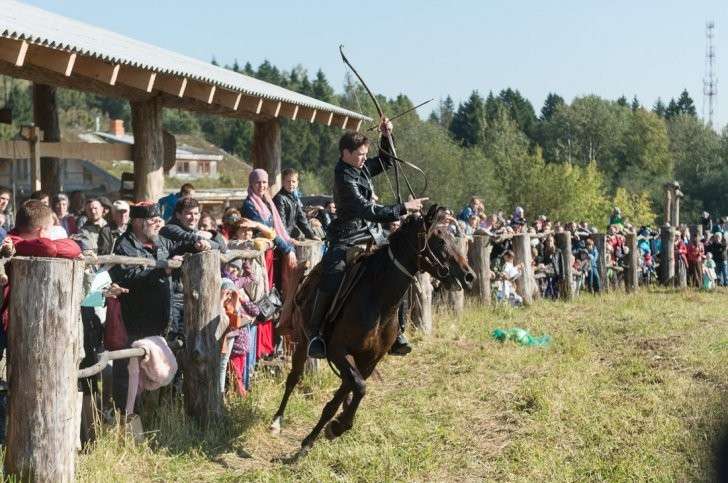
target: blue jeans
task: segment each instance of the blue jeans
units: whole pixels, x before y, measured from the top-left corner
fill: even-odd
[[[716,261],[716,272],[718,283],[719,285],[724,286],[728,285],[728,264],[724,261]]]

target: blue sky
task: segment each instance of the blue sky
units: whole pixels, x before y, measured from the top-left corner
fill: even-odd
[[[349,2],[319,1],[147,0],[102,1],[80,0],[25,0],[31,4],[207,61],[214,56],[222,63],[249,61],[256,66],[266,59],[284,70],[300,64],[313,73],[321,67],[333,85],[340,91],[346,73],[336,48],[343,42],[348,56],[374,91],[391,97],[404,92],[413,102],[450,95],[459,103],[475,89],[484,94],[510,86],[521,91],[539,111],[548,92],[557,92],[569,101],[577,95],[594,94],[614,99],[623,94],[630,98],[636,94],[642,103],[651,106],[658,96],[668,100],[687,87],[701,113],[705,47],[705,20],[715,20],[718,84],[717,125],[724,126],[728,120],[728,83],[720,84],[721,61],[728,59],[728,19],[728,3],[716,1],[555,1],[387,1]]]

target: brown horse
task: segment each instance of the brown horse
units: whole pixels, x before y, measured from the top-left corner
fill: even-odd
[[[301,456],[310,450],[324,426],[328,439],[336,438],[352,427],[355,414],[366,391],[366,380],[373,372],[377,364],[388,352],[398,334],[397,310],[417,272],[426,271],[443,283],[446,288],[461,290],[463,286],[470,288],[476,276],[469,266],[465,255],[460,253],[447,223],[442,211],[435,204],[424,217],[419,214],[410,215],[390,237],[388,246],[382,248],[362,260],[362,273],[342,307],[327,325],[324,332],[329,363],[338,371],[342,381],[331,400],[325,405],[318,423],[302,442],[301,449],[295,457]],[[295,299],[304,302],[295,304],[292,316],[298,342],[292,360],[292,368],[287,378],[285,392],[271,425],[271,432],[279,433],[288,399],[303,374],[307,351],[304,323],[310,313],[312,295],[316,284],[304,282]],[[336,412],[343,402],[342,412],[334,418]]]

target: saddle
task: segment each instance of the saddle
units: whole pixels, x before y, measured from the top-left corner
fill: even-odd
[[[282,335],[292,336],[296,335],[296,327],[299,323],[305,328],[305,324],[308,320],[312,307],[313,298],[322,276],[322,267],[319,263],[306,275],[308,267],[303,263],[291,274],[289,285],[290,289],[286,290],[285,299],[279,320],[278,333]],[[338,315],[364,273],[364,260],[373,253],[361,247],[354,246],[347,253],[347,267],[340,285],[329,308],[321,328],[322,332],[326,331],[330,324]],[[296,315],[301,316],[302,320],[296,321]]]

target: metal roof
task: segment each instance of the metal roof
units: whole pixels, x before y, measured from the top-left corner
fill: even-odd
[[[258,96],[269,100],[286,102],[305,107],[347,116],[352,119],[370,121],[369,117],[263,81],[196,59],[127,37],[111,31],[78,21],[12,0],[0,0],[0,37],[10,38],[91,57],[115,64],[125,65],[165,74],[181,76],[253,96]]]

